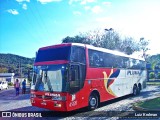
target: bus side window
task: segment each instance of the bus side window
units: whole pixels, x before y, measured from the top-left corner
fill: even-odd
[[[129,59],[125,57],[123,59],[124,68],[129,68]]]
[[[102,60],[103,62],[102,56],[100,52],[96,52],[92,54],[93,60],[93,65],[96,67],[102,67],[103,66],[102,63],[103,65]]]
[[[114,68],[123,68],[123,64],[122,57],[120,56],[114,56]]]
[[[85,64],[86,64],[85,50],[85,48],[81,47],[73,46],[72,48],[71,57],[71,61],[75,62],[79,62]],[[82,56],[83,56],[83,57],[82,58]]]
[[[98,51],[93,50],[89,50],[89,62],[91,67],[103,67],[104,66],[103,53]]]
[[[131,69],[141,69],[140,61],[135,59],[131,59]]]
[[[114,61],[113,63],[114,59],[113,55],[112,55],[108,53],[104,53],[104,58],[103,56],[104,60],[104,67],[113,67],[114,65]]]
[[[130,66],[130,60],[131,59],[127,58],[125,64],[126,62],[126,68],[128,68],[129,70]]]
[[[144,61],[140,61],[140,67],[143,71],[145,68],[145,62]]]

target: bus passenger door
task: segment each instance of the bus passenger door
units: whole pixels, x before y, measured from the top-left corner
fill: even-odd
[[[70,65],[69,74],[69,92],[72,94],[78,92],[80,89],[81,76],[81,72],[80,65]]]

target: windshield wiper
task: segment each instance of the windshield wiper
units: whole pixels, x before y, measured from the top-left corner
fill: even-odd
[[[53,88],[52,88],[50,80],[48,78],[47,82],[48,88],[50,92],[53,92]]]
[[[47,71],[46,70],[45,77],[47,83],[48,89],[50,92],[53,92],[53,89],[49,78],[47,73],[49,72]]]

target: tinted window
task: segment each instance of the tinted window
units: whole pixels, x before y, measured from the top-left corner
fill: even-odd
[[[145,62],[140,60],[130,58],[129,63],[130,63],[130,67],[128,68],[133,69],[145,69]]]
[[[107,53],[105,53],[103,54],[104,62],[104,67],[113,67],[114,65],[115,56],[111,54]]]
[[[126,68],[127,64],[128,58],[120,56],[118,56],[108,53],[104,53],[104,67],[108,67],[121,68]]]
[[[72,46],[71,50],[72,48],[71,53],[71,61],[74,62],[84,63],[85,65],[86,61],[85,48],[81,47],[73,46]]]
[[[98,51],[92,50],[87,51],[89,52],[89,63],[91,67],[103,67],[104,65],[103,57],[103,53]]]
[[[127,66],[127,64],[128,58],[120,56],[116,56],[115,54],[114,60],[115,59],[113,64],[115,65],[112,65],[116,68],[126,68]]]
[[[69,58],[71,47],[69,46],[65,47],[53,48],[49,49],[39,50],[36,58],[35,62],[50,61],[59,60],[69,60]]]
[[[114,55],[109,53],[99,52],[101,51],[91,50],[89,48],[89,63],[91,67],[108,67],[121,68],[125,68],[127,65],[128,58],[123,57]]]
[[[146,68],[146,64],[145,61],[140,61],[141,64],[140,65],[141,69],[145,69]]]
[[[140,60],[128,58],[127,57],[119,56],[112,54],[98,51],[89,49],[89,63],[90,67],[106,67],[113,68],[111,67],[116,68],[122,68],[137,69],[144,69],[145,67],[145,62]]]

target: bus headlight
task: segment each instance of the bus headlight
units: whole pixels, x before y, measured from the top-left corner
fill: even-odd
[[[64,96],[54,96],[53,95],[52,100],[65,101],[66,99],[66,97]]]

